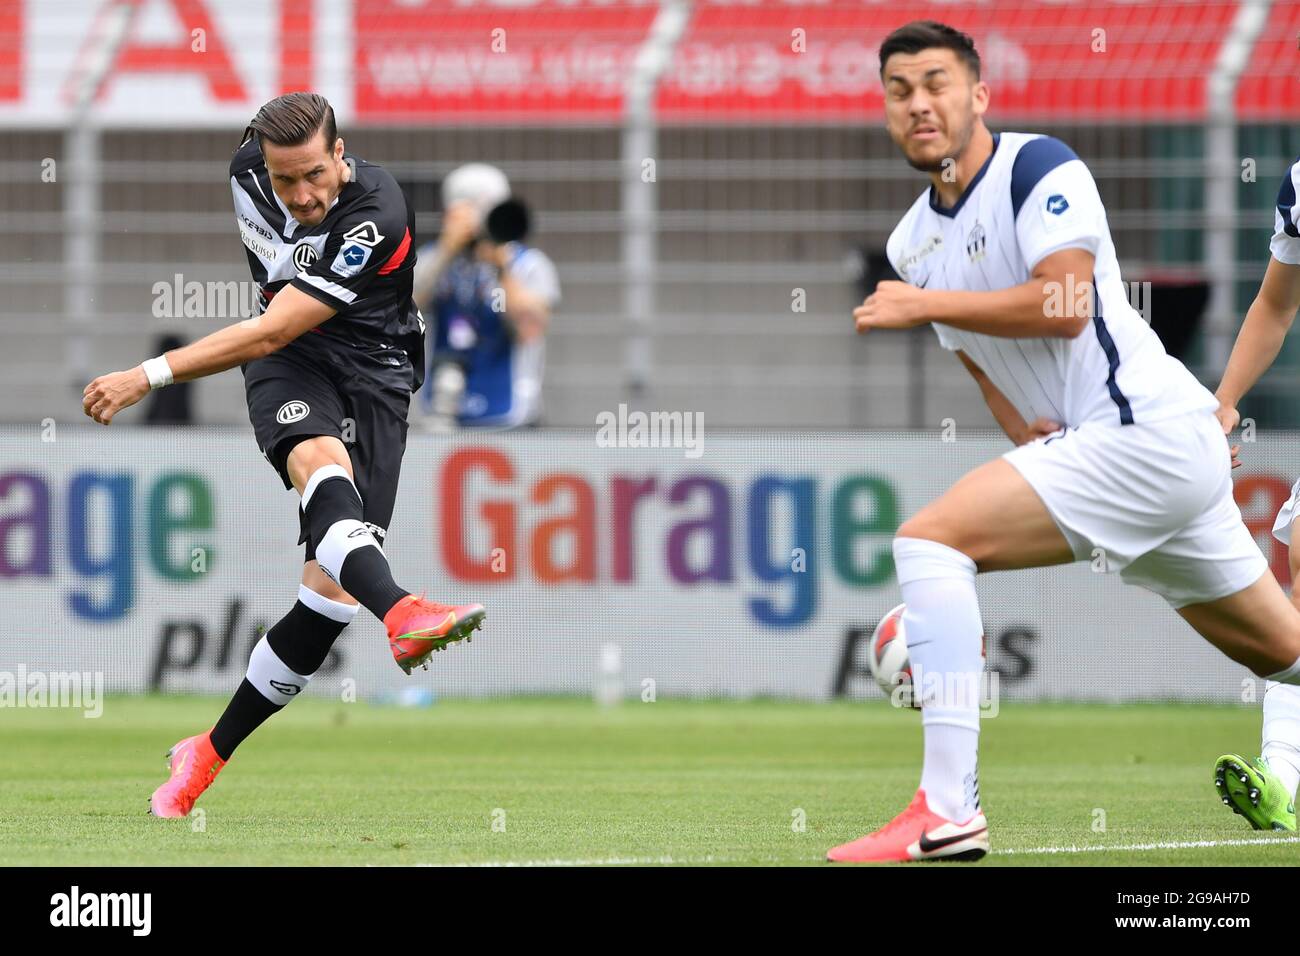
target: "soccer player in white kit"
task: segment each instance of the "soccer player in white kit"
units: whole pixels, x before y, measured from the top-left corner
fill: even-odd
[[[893,545],[914,684],[922,710],[924,757],[920,786],[910,806],[878,831],[829,851],[832,861],[858,862],[980,858],[989,849],[988,825],[980,806],[977,766],[983,628],[974,585],[977,572],[1062,564],[1099,555],[1127,582],[1157,592],[1208,641],[1259,676],[1300,685],[1300,612],[1288,600],[1244,524],[1232,495],[1230,448],[1215,415],[1219,402],[1172,356],[1129,304],[1098,190],[1086,166],[1057,139],[1025,133],[991,133],[982,121],[991,97],[971,38],[945,25],[924,20],[906,25],[887,37],[880,50],[887,128],[911,166],[928,174],[932,185],[913,205],[888,240],[887,253],[902,282],[883,282],[854,314],[859,333],[929,324],[973,375],[999,424],[1019,447],[974,470],[900,526]]]
[[[1221,404],[1217,414],[1225,434],[1229,434],[1241,421],[1237,405],[1277,356],[1300,307],[1300,204],[1296,201],[1300,180],[1300,159],[1283,177],[1275,207],[1275,227],[1270,246],[1271,257],[1260,290],[1248,311],[1216,395]],[[1295,797],[1300,784],[1300,688],[1268,681],[1263,698],[1262,756],[1252,762],[1236,754],[1223,755],[1216,763],[1214,780],[1221,800],[1257,828],[1296,831]],[[1276,518],[1272,534],[1288,546],[1293,602],[1300,601],[1294,582],[1300,579],[1300,542],[1295,539],[1292,526],[1300,509],[1300,480]]]

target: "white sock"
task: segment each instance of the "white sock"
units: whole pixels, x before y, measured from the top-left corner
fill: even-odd
[[[337,584],[342,584],[341,576],[344,563],[349,554],[358,548],[372,546],[382,551],[377,540],[367,526],[361,521],[349,518],[337,521],[330,525],[325,534],[316,546],[316,559],[322,571]]]
[[[932,811],[956,823],[967,823],[980,809],[978,783],[978,730],[950,724],[924,722],[925,751],[921,788],[925,793],[927,804]]]
[[[1300,786],[1300,687],[1267,680],[1263,700],[1263,726],[1261,754],[1267,761],[1271,770],[1281,779],[1293,797]]]
[[[980,810],[978,791],[979,681],[983,671],[982,642],[983,629],[975,589],[976,564],[971,558],[948,546],[924,539],[899,537],[892,543],[896,567],[906,611],[903,618],[916,695],[920,695],[925,742],[925,753],[921,784],[931,811],[955,822],[965,823]]]
[[[267,635],[263,635],[254,648],[250,656],[246,678],[270,703],[283,707],[304,690],[313,675],[300,675],[289,668],[270,646]]]

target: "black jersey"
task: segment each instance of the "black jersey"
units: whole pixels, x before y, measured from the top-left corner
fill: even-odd
[[[411,391],[419,388],[424,376],[424,322],[411,296],[413,268],[416,260],[413,210],[394,178],[382,168],[345,153],[354,172],[320,224],[308,227],[295,220],[273,191],[259,145],[251,138],[236,151],[229,166],[237,225],[259,293],[259,308],[264,311],[275,294],[287,283],[337,310],[335,315],[285,348],[287,352],[305,351],[330,364],[358,365],[358,351],[368,353],[361,365],[374,367],[375,359],[390,367],[410,363]]]

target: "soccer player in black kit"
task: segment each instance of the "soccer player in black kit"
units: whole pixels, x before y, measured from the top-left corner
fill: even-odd
[[[152,794],[149,810],[158,817],[185,817],[242,740],[301,691],[362,604],[385,623],[395,661],[407,672],[447,645],[468,637],[485,619],[482,605],[447,606],[417,598],[395,582],[381,549],[393,510],[406,436],[409,397],[423,382],[424,323],[411,297],[415,250],[412,208],[389,172],[345,153],[331,106],[317,93],[283,94],[261,107],[229,165],[237,224],[260,295],[261,313],[133,368],[98,377],[85,388],[84,412],[102,425],[155,388],[242,367],[250,416],[258,444],[285,484],[301,495],[300,524],[306,559],[296,604],[254,646],[243,683],[211,730],[182,740],[168,751],[170,778]]]

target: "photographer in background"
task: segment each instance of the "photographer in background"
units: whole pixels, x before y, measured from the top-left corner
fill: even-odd
[[[419,250],[412,295],[431,326],[429,366],[419,404],[425,418],[415,424],[436,432],[462,426],[508,428],[535,424],[540,416],[545,333],[561,292],[555,266],[543,252],[524,243],[530,225],[528,210],[520,201],[511,198],[507,177],[494,166],[478,163],[457,167],[442,184],[444,221],[438,241]]]

